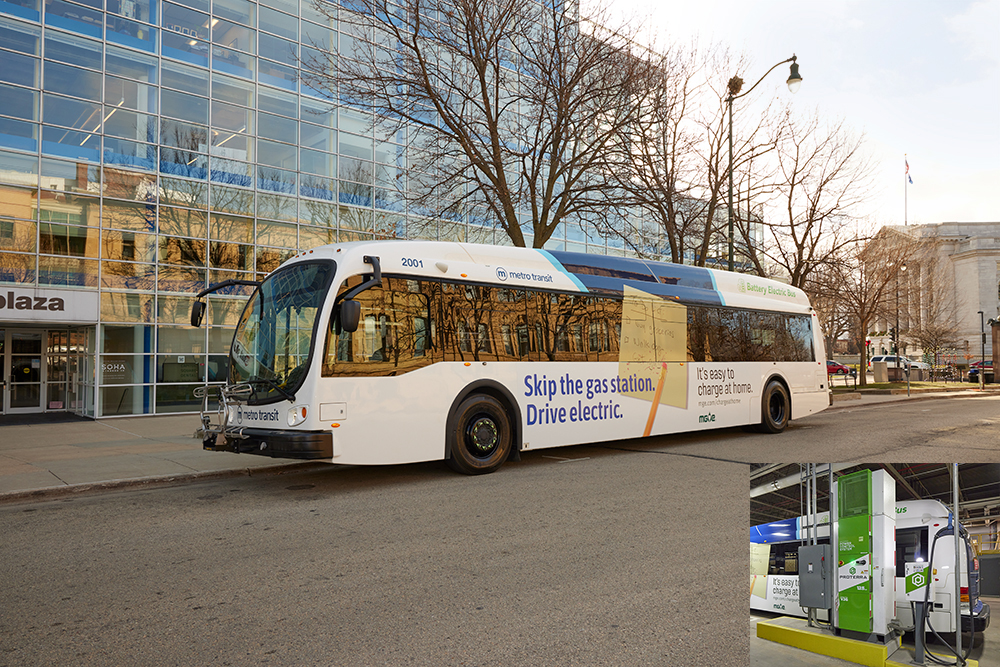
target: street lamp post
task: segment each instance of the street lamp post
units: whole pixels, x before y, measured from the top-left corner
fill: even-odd
[[[900,340],[899,315],[899,274],[897,274],[896,281],[896,302],[894,342],[895,363],[898,377],[898,372],[900,368],[900,358],[899,354]],[[900,272],[905,274],[907,266],[904,261],[900,266]],[[906,374],[907,376],[908,394],[909,396],[909,374],[907,370]]]
[[[755,89],[768,74],[781,65],[790,63],[790,74],[786,82],[790,91],[794,94],[801,87],[802,78],[798,72],[797,58],[794,54],[791,58],[780,62],[771,67],[750,89],[741,94],[743,82],[742,78],[735,76],[728,81],[728,95],[726,99],[728,110],[728,131],[729,157],[728,180],[728,270],[734,271],[734,214],[733,191],[733,101],[747,95]]]
[[[980,388],[982,391],[985,387],[985,336],[984,315],[984,311],[978,311],[981,321],[981,360],[979,372],[980,380]]]

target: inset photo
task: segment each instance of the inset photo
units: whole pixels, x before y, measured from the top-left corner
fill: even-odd
[[[1000,464],[880,464],[752,464],[750,486],[750,559],[751,665],[1000,665],[1000,625],[990,619],[1000,608]]]

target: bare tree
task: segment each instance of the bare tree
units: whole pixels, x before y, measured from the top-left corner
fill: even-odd
[[[375,123],[383,133],[407,132],[409,161],[407,181],[413,209],[431,220],[461,218],[487,220],[502,227],[514,245],[541,247],[562,223],[590,218],[599,221],[610,209],[604,176],[608,171],[608,152],[620,126],[635,116],[639,100],[631,89],[644,64],[629,54],[628,32],[602,34],[601,40],[588,35],[579,16],[558,3],[538,4],[509,0],[402,0],[359,0],[339,10],[340,25],[351,32],[339,55],[330,53],[303,63],[306,82],[339,102],[373,110]],[[330,11],[320,2],[319,11]]]
[[[839,257],[841,250],[855,246],[858,240],[852,229],[860,208],[870,194],[874,163],[863,154],[863,136],[853,134],[842,121],[826,127],[816,114],[802,121],[795,120],[789,113],[776,155],[779,172],[777,185],[778,197],[783,214],[780,221],[775,219],[767,226],[772,239],[767,252],[769,260],[777,264],[788,277],[791,284],[798,287],[807,287],[811,272]]]
[[[836,254],[829,257],[824,269],[833,285],[837,285],[842,299],[842,308],[853,322],[853,334],[861,351],[861,372],[859,377],[861,386],[866,385],[867,350],[865,343],[866,337],[876,319],[883,313],[884,304],[891,289],[895,286],[902,266],[915,247],[915,242],[912,237],[890,228],[885,228],[875,235],[862,231],[840,246]]]
[[[964,306],[964,299],[955,293],[947,276],[948,268],[937,256],[934,242],[924,241],[924,245],[916,254],[907,273],[910,279],[905,282],[906,315],[904,332],[909,340],[919,346],[925,355],[933,355],[936,366],[939,352],[959,346],[961,339],[958,314]]]

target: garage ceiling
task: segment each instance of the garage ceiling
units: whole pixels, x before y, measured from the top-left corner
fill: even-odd
[[[806,513],[805,484],[801,481],[807,470],[806,464],[751,464],[750,526],[801,516]],[[923,499],[939,500],[950,507],[953,501],[952,497],[951,464],[896,464],[834,465],[834,484],[839,476],[865,469],[886,469],[896,480],[896,501]],[[959,464],[959,519],[966,525],[981,525],[1000,516],[1000,463],[988,464]],[[817,485],[818,511],[829,510],[828,478],[826,464],[820,464]]]

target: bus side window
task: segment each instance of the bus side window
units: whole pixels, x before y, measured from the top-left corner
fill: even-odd
[[[705,308],[701,306],[688,306],[687,311],[688,324],[687,329],[687,356],[689,361],[703,362],[712,360],[707,354],[708,342],[707,324],[708,316]]]

